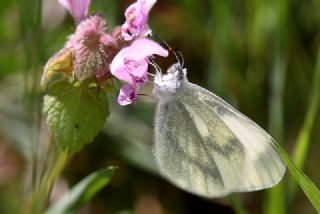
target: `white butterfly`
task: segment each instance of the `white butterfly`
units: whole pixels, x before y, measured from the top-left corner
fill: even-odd
[[[273,138],[259,126],[216,95],[197,85],[188,82],[186,75],[186,69],[182,68],[181,63],[171,65],[166,74],[157,71],[154,82],[153,95],[158,99],[155,121],[155,138],[154,153],[162,174],[174,184],[187,191],[205,197],[221,197],[236,192],[254,191],[271,187],[277,184],[283,177],[286,167],[276,150]]]

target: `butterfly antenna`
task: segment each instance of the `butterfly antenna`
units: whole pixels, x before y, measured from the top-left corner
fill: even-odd
[[[178,54],[180,58],[180,60],[179,62],[182,68],[184,65],[184,58],[181,51],[177,48],[175,48],[171,51],[175,54],[176,58]]]
[[[155,75],[151,73],[147,72],[148,75],[154,77],[155,77]]]
[[[149,64],[153,66],[155,68],[156,72],[162,73],[162,71],[159,65],[155,62],[153,58],[149,58]]]
[[[158,85],[156,83],[148,80],[147,79],[146,83],[151,83],[149,84]]]
[[[184,65],[184,59],[182,55],[181,51],[176,48],[172,48],[167,42],[158,35],[156,34],[151,33],[149,36],[153,36],[160,40],[167,48],[168,51],[173,53],[175,57],[182,68]]]

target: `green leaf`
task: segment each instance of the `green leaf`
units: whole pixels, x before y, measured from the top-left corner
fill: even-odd
[[[44,98],[44,105],[43,110],[47,117],[47,121],[49,128],[53,135],[56,143],[63,150],[69,152],[75,152],[81,149],[84,144],[91,142],[105,123],[105,120],[109,113],[107,96],[104,91],[94,87],[90,87],[84,82],[80,85],[73,85],[66,82],[60,82],[51,87],[50,91]]]
[[[89,175],[77,184],[67,193],[46,211],[47,214],[53,214],[60,213],[58,214],[71,213],[75,213],[81,206],[85,204],[101,189],[108,184],[114,173],[117,167],[109,167],[104,169],[94,172]]]
[[[279,144],[275,143],[277,149],[279,153],[285,162],[287,166],[295,180],[296,180],[307,197],[317,211],[319,214],[320,212],[320,192],[319,190],[309,178],[300,170],[290,158],[288,154],[286,152]]]

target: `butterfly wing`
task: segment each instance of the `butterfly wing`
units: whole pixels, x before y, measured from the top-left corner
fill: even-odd
[[[175,95],[174,99],[167,100],[166,102],[159,102],[157,112],[155,124],[155,143],[154,152],[158,163],[162,172],[167,178],[180,187],[195,194],[207,197],[218,197],[226,195],[232,192],[250,191],[262,189],[273,186],[280,181],[285,171],[285,166],[282,160],[278,154],[273,143],[273,139],[260,127],[220,98],[208,91],[196,85],[187,82]]]

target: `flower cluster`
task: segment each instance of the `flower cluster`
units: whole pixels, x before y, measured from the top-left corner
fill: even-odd
[[[90,0],[58,0],[70,13],[74,19],[77,27],[75,33],[71,35],[59,55],[72,52],[72,57],[71,62],[73,70],[72,74],[77,80],[82,81],[88,79],[94,79],[98,84],[111,77],[115,77],[125,82],[125,84],[120,90],[118,101],[120,105],[128,105],[135,101],[139,90],[148,80],[147,72],[149,63],[149,58],[154,55],[158,55],[164,57],[168,56],[168,51],[155,42],[145,37],[152,32],[147,24],[148,14],[157,0],[138,0],[127,8],[125,12],[126,22],[120,27],[116,27],[110,35],[104,18],[96,14],[87,16]]]
[[[134,41],[131,45],[127,47],[122,49],[115,57],[112,62],[110,66],[111,73],[117,78],[126,82],[126,84],[121,88],[119,98],[118,96],[118,101],[120,105],[126,105],[132,103],[136,98],[141,86],[145,84],[148,78],[147,74],[148,66],[148,57],[156,54],[165,57],[168,55],[168,51],[164,49],[158,44],[148,39],[142,38]]]
[[[92,15],[82,21],[77,27],[75,34],[71,36],[65,47],[74,51],[74,67],[75,75],[79,80],[83,80],[89,78],[95,78],[98,80],[102,80],[110,74],[109,65],[114,57],[118,50],[117,44],[114,38],[105,32],[107,29],[105,20],[101,16],[97,15]]]

